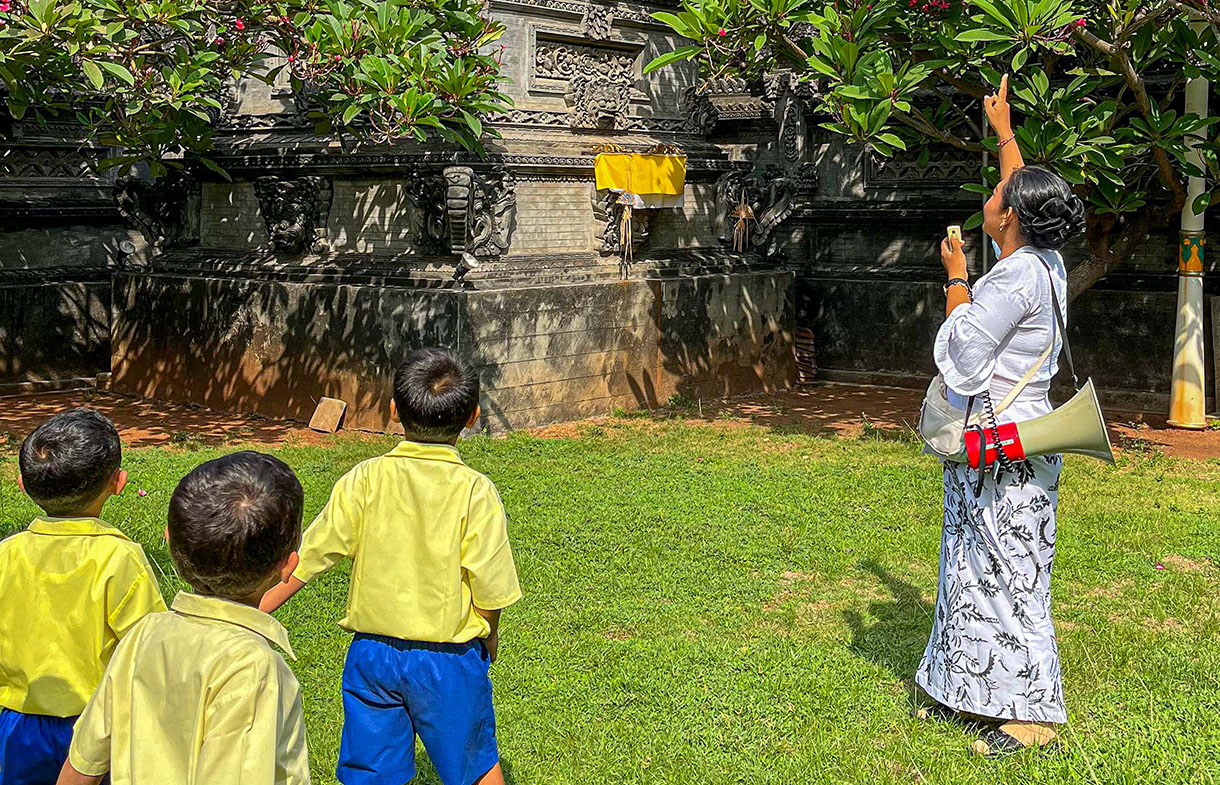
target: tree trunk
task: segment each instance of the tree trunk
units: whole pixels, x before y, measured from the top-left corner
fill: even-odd
[[[1098,255],[1090,251],[1086,258],[1070,269],[1068,276],[1068,301],[1072,302],[1081,294],[1089,289],[1110,270],[1109,254],[1105,255]]]
[[[1091,213],[1087,216],[1086,233],[1087,257],[1070,269],[1068,276],[1069,291],[1068,298],[1070,302],[1089,289],[1110,271],[1118,267],[1131,256],[1153,230],[1168,227],[1175,208],[1182,209],[1175,202],[1166,207],[1148,207],[1128,216],[1121,222],[1113,215],[1098,215]]]

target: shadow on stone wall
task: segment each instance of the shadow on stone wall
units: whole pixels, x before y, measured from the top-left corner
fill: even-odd
[[[110,369],[109,335],[111,294],[109,282],[104,277],[100,280],[51,282],[23,285],[0,285],[0,384],[93,377]]]
[[[122,275],[115,277],[115,318],[113,334],[114,390],[121,392],[306,421],[321,396],[341,398],[350,404],[348,427],[384,430],[391,428],[390,407],[393,366],[409,349],[430,345],[461,346],[457,301],[452,291],[309,284],[236,278],[208,278],[166,275]],[[468,358],[494,377],[494,369],[477,356]]]
[[[794,380],[794,305],[792,297],[792,274],[775,270],[715,275],[700,275],[652,281],[664,389],[673,389],[687,397],[714,398],[786,388]]]

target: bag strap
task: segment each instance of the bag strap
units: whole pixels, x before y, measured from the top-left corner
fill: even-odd
[[[1063,314],[1059,301],[1051,269],[1045,259],[1038,255],[1039,260],[1046,270],[1048,276],[1055,318],[1062,340],[1063,349],[1069,372],[1072,377],[1074,390],[1079,391],[1080,387],[1075,370]],[[1052,336],[1052,348],[1054,340]]]
[[[1054,334],[1050,345],[1030,368],[1023,377],[1009,392],[995,408],[994,413],[998,415],[1011,405],[1019,394],[1030,382],[1049,357],[1054,347]]]

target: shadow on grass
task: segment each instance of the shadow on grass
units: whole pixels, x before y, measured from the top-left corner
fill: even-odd
[[[855,610],[844,611],[845,620],[852,633],[849,651],[886,669],[894,678],[902,681],[908,695],[914,697],[917,693],[914,676],[930,632],[934,609],[934,599],[926,598],[918,587],[895,576],[885,567],[873,560],[860,562],[860,569],[876,577],[892,598],[871,602],[867,612],[875,621],[870,624],[866,623],[864,616]]]

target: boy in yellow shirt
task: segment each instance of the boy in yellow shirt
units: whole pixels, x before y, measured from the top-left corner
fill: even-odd
[[[95,410],[77,409],[58,414],[30,433],[19,451],[19,485],[45,513],[24,530],[0,542],[0,785],[49,785],[54,782],[68,750],[73,724],[99,683],[117,642],[146,614],[166,608],[143,548],[98,517],[108,499],[121,493],[128,479],[121,467],[121,443],[113,423]]]
[[[166,534],[170,552],[179,574],[197,593],[179,592],[170,611],[146,616],[119,645],[94,696],[79,719],[59,785],[97,785],[108,772],[114,785],[309,785],[310,778],[299,684],[276,647],[293,657],[285,629],[273,618],[256,610],[259,600],[272,585],[288,579],[296,565],[302,523],[303,489],[290,468],[274,456],[243,451],[206,462],[184,477],[170,500]]]
[[[508,540],[506,514],[492,481],[464,464],[455,445],[461,431],[479,419],[479,377],[442,349],[413,352],[395,374],[394,404],[405,431],[405,440],[388,454],[360,463],[338,481],[325,508],[304,535],[300,563],[289,582],[268,592],[261,607],[269,612],[345,557],[353,561],[346,616],[339,625],[356,633],[347,656],[342,682],[345,718],[336,777],[345,785],[400,785],[415,777],[415,735],[420,737],[443,785],[502,785],[488,665],[497,657],[499,612],[522,596]]]

